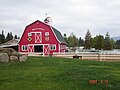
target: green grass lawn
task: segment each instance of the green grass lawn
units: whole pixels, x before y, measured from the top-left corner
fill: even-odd
[[[17,62],[1,63],[0,66],[0,90],[120,90],[120,62],[107,62],[87,61],[84,60],[84,61],[77,59],[67,59],[63,58],[43,57],[28,57],[28,60],[25,62]],[[98,81],[97,84],[88,84],[89,80],[96,80]],[[108,84],[102,83],[100,83],[100,80],[108,80]]]

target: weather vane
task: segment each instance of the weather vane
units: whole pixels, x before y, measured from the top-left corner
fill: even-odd
[[[49,18],[47,13],[45,13],[45,20],[44,21],[45,23],[50,25],[52,22],[52,20],[50,16]]]

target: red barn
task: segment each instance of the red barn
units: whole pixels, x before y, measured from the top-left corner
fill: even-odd
[[[18,44],[19,51],[20,53],[29,54],[42,54],[43,56],[47,56],[54,53],[55,52],[65,52],[66,48],[66,43],[60,32],[56,29],[47,23],[50,21],[46,21],[49,19],[47,18],[46,17],[45,22],[42,22],[38,20],[34,22],[26,27],[20,40]]]

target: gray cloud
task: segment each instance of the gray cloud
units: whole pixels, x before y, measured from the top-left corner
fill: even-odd
[[[94,36],[98,34],[102,34],[105,35],[108,30],[111,36],[119,36],[120,32],[120,17],[119,19],[120,13],[120,0],[0,0],[0,31],[3,30],[6,32],[10,31],[16,33],[20,35],[23,33],[25,26],[39,19],[39,20],[43,21],[45,17],[45,13],[49,13],[47,14],[52,17],[52,25],[56,27],[58,29],[63,33],[67,33],[68,35],[72,32],[76,34],[79,38],[80,36],[84,38],[87,29],[90,29],[91,34]]]

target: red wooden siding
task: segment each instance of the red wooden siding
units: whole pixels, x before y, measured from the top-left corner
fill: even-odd
[[[66,46],[64,43],[64,45],[60,47],[60,45],[59,47],[60,43],[56,37],[56,36],[51,27],[51,26],[48,25],[44,23],[37,20],[36,22],[35,20],[35,22],[31,24],[26,27],[24,32],[19,43],[19,52],[32,53],[33,53],[37,50],[43,52],[45,56],[46,55],[47,55],[54,52],[59,52],[62,51],[60,52],[64,51],[59,48],[61,48],[65,50]],[[27,45],[28,47],[27,51],[23,51],[22,49],[22,45]],[[50,45],[56,45],[56,49],[55,50],[51,50],[50,47]],[[39,50],[39,49],[43,49],[44,50]],[[37,48],[36,49],[36,50],[33,49]]]

